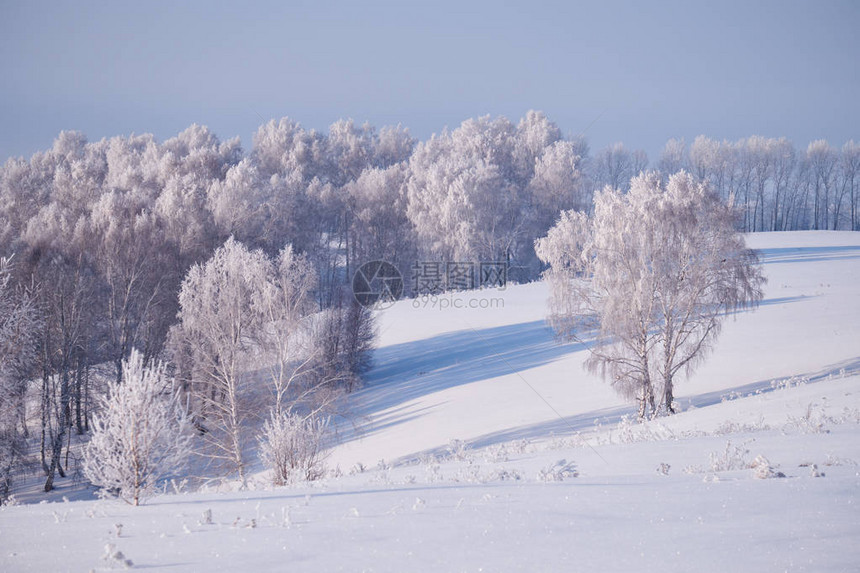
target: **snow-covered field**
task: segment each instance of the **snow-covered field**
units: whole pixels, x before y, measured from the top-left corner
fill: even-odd
[[[366,387],[353,396],[350,421],[343,422],[328,461],[332,474],[323,481],[293,487],[162,495],[137,508],[106,501],[76,501],[5,507],[0,510],[0,571],[80,571],[122,568],[122,562],[105,557],[108,543],[137,567],[175,571],[624,571],[850,571],[860,567],[860,291],[860,233],[804,232],[751,235],[748,244],[763,251],[768,286],[761,308],[727,319],[714,353],[692,378],[677,385],[682,413],[645,424],[630,423],[631,409],[604,383],[581,369],[587,351],[574,344],[558,344],[544,323],[546,290],[541,283],[464,294],[433,301],[401,301],[380,315],[380,345]]]

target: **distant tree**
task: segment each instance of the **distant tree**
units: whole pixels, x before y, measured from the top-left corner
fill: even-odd
[[[772,140],[771,147],[773,191],[771,206],[772,211],[770,229],[774,231],[786,230],[787,220],[786,214],[791,208],[792,199],[791,189],[794,179],[797,163],[796,151],[793,144],[784,137],[777,140]]]
[[[172,292],[178,281],[170,266],[177,254],[163,242],[163,227],[156,216],[147,209],[152,203],[132,190],[125,192],[105,192],[93,207],[82,248],[92,259],[99,274],[104,282],[105,316],[108,338],[107,353],[114,364],[117,378],[122,374],[122,362],[134,347],[141,349],[147,360],[161,352],[167,332],[166,313],[175,314],[175,307],[168,298],[175,296]]]
[[[385,260],[400,267],[404,274],[415,260],[415,244],[411,224],[406,214],[407,204],[407,194],[406,183],[409,172],[403,163],[384,169],[373,168],[365,170],[358,179],[348,184],[345,189],[349,206],[348,214],[349,234],[349,257],[351,264],[349,271],[354,272],[357,267],[366,262],[376,260]]]
[[[410,158],[409,166],[407,215],[413,226],[424,256],[431,260],[462,261],[502,261],[508,263],[515,277],[532,278],[537,265],[533,250],[533,238],[537,232],[542,233],[561,208],[572,208],[582,203],[578,172],[581,158],[575,145],[562,145],[559,129],[538,112],[530,112],[515,126],[504,117],[468,119],[452,132],[446,131],[418,145]],[[559,204],[548,204],[557,199]]]
[[[601,188],[607,185],[615,189],[620,189],[625,191],[631,178],[637,174],[633,155],[622,143],[618,142],[599,151],[592,160],[592,178],[596,188]]]
[[[536,247],[538,256],[551,267],[545,272],[552,288],[550,320],[560,334],[580,339],[595,337],[587,367],[602,374],[623,396],[637,400],[641,417],[673,411],[675,377],[683,370],[688,376],[704,358],[719,334],[723,316],[732,310],[756,305],[761,299],[764,280],[755,255],[744,247],[743,238],[734,231],[733,211],[688,173],[674,174],[665,186],[654,172],[635,177],[626,196],[608,186],[596,196],[594,217],[567,211]]]
[[[179,394],[168,376],[162,363],[155,361],[151,367],[144,366],[143,356],[134,349],[128,359],[122,361],[122,381],[115,380],[109,383],[108,392],[102,401],[102,411],[94,417],[92,438],[84,449],[84,470],[87,477],[93,484],[101,487],[104,494],[117,496],[130,504],[136,505],[153,494],[159,481],[181,471],[191,451],[193,428]]]
[[[536,237],[544,234],[554,223],[560,211],[570,209],[587,210],[591,197],[585,190],[582,180],[581,162],[582,158],[578,153],[573,142],[565,141],[556,141],[542,151],[535,160],[534,175],[529,183],[527,195],[531,203],[531,211],[528,217],[530,224],[528,232]]]
[[[689,158],[686,143],[683,139],[670,139],[665,145],[661,153],[658,165],[660,172],[667,178],[672,174],[682,170],[687,169]]]
[[[850,230],[860,230],[860,217],[858,217],[858,210],[860,198],[857,188],[860,181],[860,145],[856,144],[852,139],[843,145],[841,157],[841,176],[843,185],[847,190],[849,201],[849,208]]]
[[[826,140],[817,140],[810,143],[807,149],[806,158],[810,167],[810,174],[813,182],[814,196],[813,229],[819,229],[828,230],[830,221],[830,204],[831,196],[834,192],[835,176],[837,172],[838,156],[836,152]],[[836,227],[836,221],[834,221],[834,230]]]

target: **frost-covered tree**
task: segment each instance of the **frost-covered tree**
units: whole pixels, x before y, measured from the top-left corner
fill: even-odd
[[[350,183],[345,187],[349,204],[349,255],[352,271],[365,262],[377,260],[385,260],[400,267],[404,275],[415,260],[415,244],[411,224],[406,214],[407,204],[406,182],[409,173],[403,163],[384,169],[373,168],[365,170],[357,180]]]
[[[364,314],[355,328],[349,314],[337,307],[315,314],[314,293],[317,286],[315,272],[308,258],[295,252],[288,244],[275,259],[270,259],[260,250],[251,250],[231,238],[207,261],[190,269],[181,287],[179,322],[172,331],[170,347],[181,378],[194,400],[194,415],[210,447],[207,455],[226,462],[229,469],[245,480],[245,448],[250,427],[264,417],[259,411],[269,409],[277,416],[286,413],[316,414],[326,409],[358,369],[354,364],[368,354],[364,346],[358,354],[352,335],[371,322]],[[268,409],[256,382],[269,382],[273,397]]]
[[[271,264],[261,251],[250,251],[231,237],[209,260],[190,269],[182,283],[179,299],[180,308],[179,321],[172,334],[175,356],[188,356],[190,389],[195,399],[195,413],[206,430],[205,437],[212,448],[208,455],[223,461],[244,480],[245,474],[245,460],[246,420],[249,414],[248,393],[248,374],[252,369],[255,345],[264,325],[263,299]]]
[[[36,306],[36,300],[31,291],[15,288],[11,283],[11,260],[6,258],[0,258],[0,505],[8,498],[14,477],[25,450],[25,433],[26,429],[25,408],[26,381],[33,372],[36,361],[36,345],[40,324],[40,315]]]
[[[560,145],[560,131],[539,112],[530,112],[516,127],[504,117],[468,119],[452,132],[446,131],[417,146],[410,160],[410,176],[407,183],[408,197],[407,214],[414,227],[425,257],[453,261],[497,261],[510,263],[514,276],[529,276],[534,270],[533,238],[546,230],[547,211],[575,207],[582,203],[579,196],[579,157],[575,146]],[[549,205],[550,200],[558,200],[561,204]]]
[[[658,165],[660,172],[666,177],[679,171],[687,168],[688,158],[687,146],[683,138],[679,139],[670,139],[662,149]]]
[[[316,285],[316,274],[307,258],[295,252],[291,245],[287,245],[280,253],[276,262],[271,268],[261,301],[264,325],[258,338],[263,361],[267,364],[267,377],[271,383],[273,395],[272,412],[277,417],[299,406],[314,411],[325,406],[328,398],[319,396],[314,369],[318,362],[314,346],[312,313],[315,309],[313,296]]]
[[[82,247],[90,256],[104,282],[105,316],[108,337],[107,352],[115,367],[117,377],[121,376],[122,368],[121,363],[129,354],[133,346],[143,350],[147,360],[161,351],[167,329],[167,313],[174,314],[176,309],[169,299],[177,281],[169,263],[177,257],[174,250],[163,244],[162,226],[155,215],[147,209],[152,203],[133,190],[105,192],[93,206]]]
[[[841,171],[842,185],[848,194],[849,206],[849,230],[860,230],[860,218],[858,214],[860,195],[857,190],[858,184],[860,181],[860,145],[851,140],[844,144],[840,163]]]
[[[837,172],[838,158],[837,152],[832,148],[826,140],[817,140],[810,143],[806,152],[806,158],[809,164],[814,193],[813,224],[813,229],[819,229],[828,230],[830,222],[831,200],[834,191],[835,183],[834,179]],[[837,224],[834,220],[834,230]]]
[[[592,162],[592,178],[598,188],[608,185],[613,188],[625,190],[631,178],[647,168],[648,161],[647,154],[641,150],[630,151],[620,142],[611,145],[597,153]]]
[[[546,275],[552,287],[550,320],[560,334],[580,339],[594,338],[587,366],[607,379],[623,396],[637,400],[641,417],[672,411],[676,377],[683,371],[688,377],[707,354],[719,334],[723,316],[733,310],[756,305],[761,299],[764,279],[754,253],[745,248],[743,238],[734,231],[734,213],[703,185],[683,171],[663,183],[656,173],[643,174],[633,179],[627,195],[608,187],[596,195],[594,216],[589,218],[580,213],[564,212],[558,223],[536,246],[539,257],[550,266]]]
[[[144,365],[143,356],[134,349],[128,358],[122,362],[123,373],[121,381],[112,380],[102,401],[102,411],[94,417],[92,438],[84,450],[84,471],[88,479],[106,495],[114,495],[135,506],[154,493],[159,481],[180,473],[191,451],[193,428],[190,419],[171,378],[167,375],[164,364],[157,362],[148,367]]]

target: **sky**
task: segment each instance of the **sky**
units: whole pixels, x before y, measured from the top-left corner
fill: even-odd
[[[320,132],[341,117],[381,126],[403,124],[420,140],[471,117],[503,115],[516,122],[530,109],[543,110],[568,136],[585,135],[593,152],[619,140],[632,149],[643,148],[654,162],[668,138],[694,139],[698,134],[733,140],[755,134],[792,139],[799,148],[820,137],[838,145],[860,136],[860,1],[581,2],[432,1],[352,2],[299,1],[245,2],[0,2],[0,161],[49,148],[60,130],[80,130],[92,141],[116,135],[151,133],[163,141],[195,123],[209,126],[223,141],[238,136],[249,151],[254,131],[264,122],[286,116]]]

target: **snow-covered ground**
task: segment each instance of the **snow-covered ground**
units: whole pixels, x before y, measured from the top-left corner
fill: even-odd
[[[681,414],[640,425],[628,421],[633,409],[581,366],[587,352],[575,344],[557,344],[543,321],[547,291],[541,283],[457,295],[433,301],[402,301],[380,314],[380,348],[366,387],[353,396],[351,419],[342,425],[328,461],[333,473],[323,481],[285,488],[203,492],[160,496],[137,508],[106,501],[77,501],[6,507],[0,510],[0,571],[84,571],[122,567],[117,560],[103,559],[107,543],[139,567],[178,571],[553,571],[560,570],[761,571],[848,571],[860,565],[860,356],[860,233],[807,232],[752,235],[748,243],[763,252],[768,285],[763,306],[728,319],[714,352],[691,380],[678,383]]]

